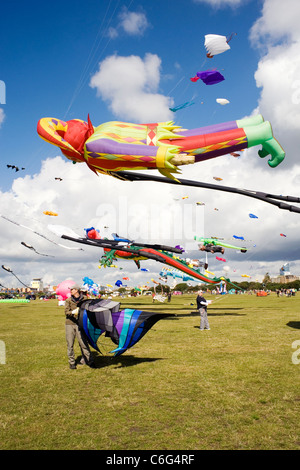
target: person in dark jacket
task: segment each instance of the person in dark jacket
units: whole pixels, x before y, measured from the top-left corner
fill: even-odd
[[[81,292],[81,287],[77,285],[74,285],[70,287],[71,295],[65,302],[65,313],[66,319],[65,326],[67,346],[67,352],[69,363],[70,369],[76,369],[76,364],[74,350],[74,346],[75,338],[77,338],[82,354],[82,358],[80,362],[81,365],[86,364],[93,368],[96,367],[92,359],[90,349],[87,340],[85,336],[78,327],[78,318],[80,304],[89,298]]]
[[[206,299],[203,296],[203,291],[199,290],[198,293],[196,300],[197,304],[197,309],[199,310],[200,316],[200,329],[201,331],[205,329],[210,330],[210,328],[207,315],[207,307],[208,303]]]

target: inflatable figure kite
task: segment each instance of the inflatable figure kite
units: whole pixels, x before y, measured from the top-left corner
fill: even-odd
[[[173,121],[147,124],[137,124],[114,121],[102,124],[97,127],[93,126],[89,118],[87,122],[77,119],[66,121],[53,118],[43,118],[38,122],[37,131],[41,138],[50,143],[58,146],[66,157],[74,162],[85,162],[92,171],[96,173],[108,174],[124,181],[150,181],[216,190],[239,194],[260,200],[276,206],[282,209],[300,213],[300,208],[283,202],[300,202],[300,198],[291,196],[275,195],[258,191],[216,185],[195,181],[175,178],[174,173],[180,173],[179,166],[197,163],[226,154],[232,154],[257,145],[263,145],[258,153],[261,158],[270,156],[268,163],[270,167],[275,167],[281,163],[285,156],[285,152],[274,137],[272,131],[271,124],[259,114],[250,118],[189,130],[182,129],[178,126],[174,125]],[[144,170],[147,169],[157,169],[167,178],[140,173],[132,172],[132,170]]]
[[[164,175],[170,177],[172,173],[178,173],[178,166],[192,164],[261,144],[263,149],[258,152],[260,157],[270,156],[268,163],[271,167],[275,167],[281,163],[285,156],[284,150],[273,136],[271,124],[263,119],[260,114],[250,118],[189,130],[182,129],[171,121],[147,124],[137,124],[114,121],[105,123],[94,128],[89,118],[87,122],[76,120],[64,121],[52,118],[43,118],[38,122],[37,131],[41,138],[61,148],[62,152],[66,157],[75,162],[85,162],[94,172],[107,173],[129,170],[157,169]]]
[[[101,334],[105,333],[117,346],[114,350],[110,351],[114,356],[118,356],[122,354],[128,349],[135,345],[151,328],[157,321],[164,318],[174,316],[174,314],[164,314],[153,312],[148,312],[126,308],[120,311],[120,303],[109,300],[94,299],[84,301],[80,306],[78,321],[79,328],[84,332],[90,345],[95,349],[100,352],[97,341]]]

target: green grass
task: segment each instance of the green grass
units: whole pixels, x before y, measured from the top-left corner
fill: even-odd
[[[273,294],[265,298],[248,295],[206,296],[215,299],[209,310],[210,331],[199,332],[199,315],[196,309],[195,296],[173,297],[171,303],[159,304],[146,297],[121,300],[123,306],[135,306],[140,309],[175,313],[176,317],[159,321],[138,344],[121,356],[114,359],[108,352],[116,346],[107,338],[101,338],[102,356],[94,352],[97,369],[80,366],[74,371],[68,369],[64,331],[64,311],[56,301],[32,301],[28,304],[0,304],[0,339],[6,344],[6,364],[0,364],[0,450],[38,449],[43,450],[62,449],[119,450],[195,450],[300,449],[299,427],[300,391],[299,384],[300,364],[292,364],[293,342],[300,339],[300,293],[294,297],[277,297]],[[80,352],[77,342],[74,349],[79,357]]]

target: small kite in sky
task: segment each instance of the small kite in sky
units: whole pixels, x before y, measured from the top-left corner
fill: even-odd
[[[189,101],[187,102],[186,102],[180,105],[178,105],[172,108],[168,108],[171,110],[169,111],[175,112],[182,109],[186,108],[196,103],[193,101]]]
[[[12,269],[10,267],[3,265],[2,264],[2,268],[8,272],[12,272]]]
[[[213,179],[215,179],[217,181],[222,181],[223,179],[224,178],[217,177],[213,177]]]
[[[217,98],[216,101],[218,104],[225,105],[229,103],[230,103],[230,101],[224,98]]]
[[[7,168],[15,169],[16,172],[20,171],[20,168],[14,165],[7,164]],[[24,166],[23,168],[22,166],[21,170],[25,170]]]
[[[226,262],[226,259],[216,256],[216,259],[223,262]]]
[[[259,217],[251,213],[249,215],[250,218],[257,218]]]
[[[226,243],[223,240],[225,239],[219,239],[215,237],[211,237],[209,238],[194,236],[194,240],[199,241],[210,249],[211,247],[215,246],[233,249],[241,251],[243,253],[247,252],[247,248],[245,247],[240,247]],[[237,238],[244,240],[244,238],[242,237],[234,237]],[[216,251],[215,249],[211,252]],[[225,250],[221,251],[223,253],[224,251]],[[206,250],[204,251],[209,251],[207,250]]]
[[[2,268],[8,272],[9,272],[15,276],[18,281],[23,285],[28,288],[30,287],[28,286],[21,281],[12,270],[10,267],[3,265],[2,264]]]
[[[46,215],[53,216],[58,216],[58,214],[54,212],[50,211],[44,211],[42,212]]]
[[[52,257],[54,258],[54,256],[40,253],[32,246],[22,241],[21,244],[27,248],[33,251],[39,255],[43,256]]]
[[[59,177],[55,177],[55,180],[62,181],[62,178]]]
[[[285,237],[287,237],[285,234],[281,233],[280,232],[280,236]]]
[[[208,70],[204,71],[201,71],[197,72],[196,76],[195,76],[189,79],[193,82],[195,82],[200,79],[207,85],[211,85],[219,83],[226,79],[224,77],[219,71],[215,70]]]
[[[229,42],[236,33],[231,33],[231,35],[227,37],[225,36],[213,34],[209,34],[205,35],[205,40],[204,45],[207,51],[206,57],[210,58],[214,57],[214,55],[220,54],[230,49]]]

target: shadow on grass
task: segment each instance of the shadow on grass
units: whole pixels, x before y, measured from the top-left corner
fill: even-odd
[[[167,310],[169,311],[169,310],[173,311],[174,310],[187,310],[189,307],[190,306],[186,306],[186,309],[183,307],[177,306],[179,307],[173,307],[169,305],[163,305],[159,306],[158,304],[153,304],[153,306],[149,306],[149,305],[141,309],[144,311],[153,311],[154,306],[155,307],[155,311],[160,311],[160,309],[162,313]]]
[[[123,356],[112,357],[97,355],[99,356],[94,356],[94,361],[97,369],[100,369],[104,367],[112,367],[116,368],[129,367],[137,365],[145,362],[149,363],[157,361],[163,358],[150,358],[130,356],[129,355]]]
[[[230,308],[226,309],[210,309],[208,312],[208,316],[246,316],[246,314],[244,313],[237,313],[233,311],[236,310],[244,310],[241,308]],[[175,317],[170,317],[169,319],[171,320],[175,318],[193,316],[200,316],[199,312],[197,311],[192,311],[192,312],[184,314],[175,314]],[[230,310],[227,312],[223,310],[225,310]]]
[[[156,306],[155,311],[155,313],[166,313],[166,311],[172,313],[170,312],[178,310],[183,311],[188,311],[190,307],[191,306],[186,306],[186,308],[182,307],[173,307],[169,305],[167,306],[161,305],[163,306]],[[230,310],[228,311],[244,310],[244,308],[242,307],[231,307],[225,308],[209,307],[208,309],[209,313],[211,311],[223,311]],[[151,307],[149,305],[141,310],[146,311],[153,311]],[[199,313],[197,309],[195,307],[195,312]],[[178,314],[175,315],[179,316]]]
[[[287,323],[287,326],[292,327],[290,328],[300,329],[300,321],[291,321]]]

